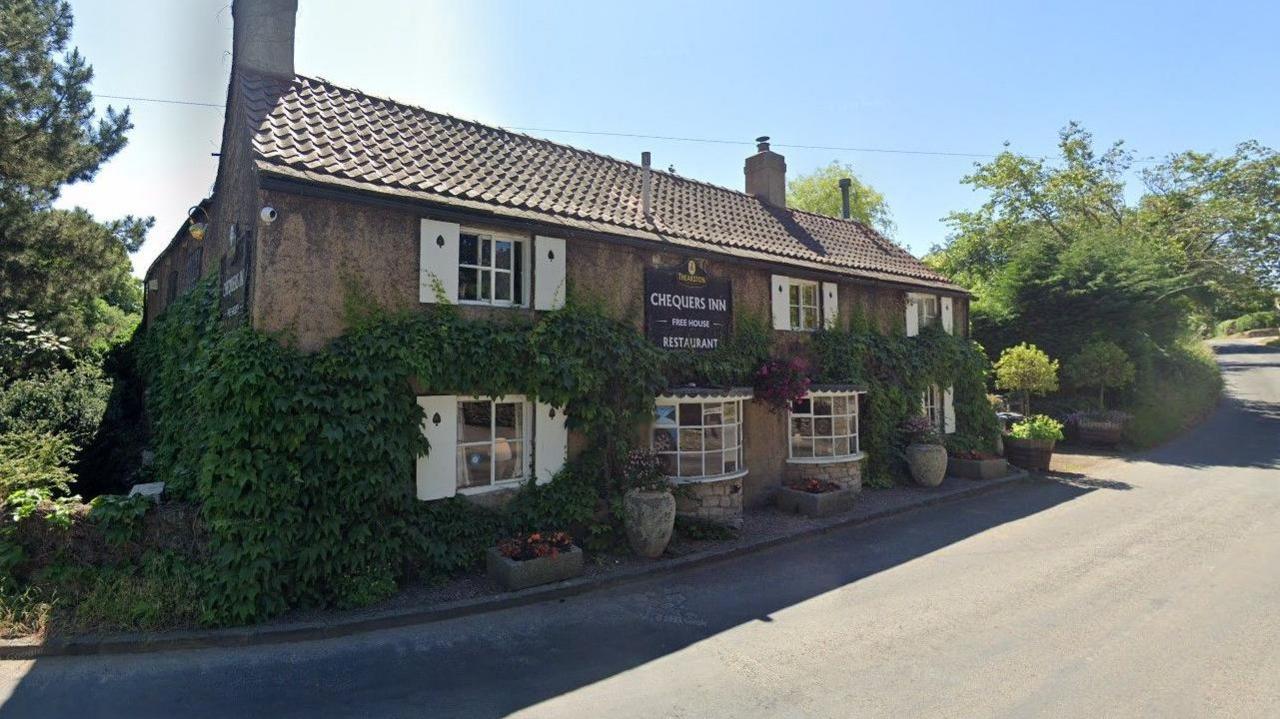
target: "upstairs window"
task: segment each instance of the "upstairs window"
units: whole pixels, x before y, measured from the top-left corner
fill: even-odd
[[[459,234],[458,287],[458,301],[505,306],[522,306],[526,304],[525,291],[525,272],[527,241],[521,238],[496,235],[463,232]]]
[[[918,327],[921,329],[939,324],[941,316],[939,298],[934,295],[920,295],[915,303],[918,316]]]
[[[818,329],[819,323],[819,290],[817,282],[791,279],[787,288],[790,328],[794,330],[811,331]]]

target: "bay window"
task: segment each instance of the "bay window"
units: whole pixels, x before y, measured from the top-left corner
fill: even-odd
[[[722,479],[745,474],[742,451],[742,423],[744,399],[749,399],[749,392],[737,391],[709,396],[663,396],[656,401],[654,422],[651,432],[651,447],[659,459],[666,475],[673,478],[687,480]]]
[[[792,403],[789,412],[789,457],[793,460],[803,462],[837,461],[854,457],[860,453],[858,400],[860,392],[851,388],[840,387],[836,388],[815,388],[803,399]]]

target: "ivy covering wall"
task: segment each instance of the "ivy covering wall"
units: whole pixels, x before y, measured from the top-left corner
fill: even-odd
[[[414,395],[436,393],[525,394],[567,409],[570,427],[582,432],[593,447],[608,447],[651,411],[652,398],[664,384],[660,353],[629,327],[575,306],[544,316],[537,324],[464,321],[447,305],[425,314],[367,317],[323,351],[308,355],[244,326],[226,331],[218,328],[215,286],[208,280],[172,305],[149,331],[141,354],[159,476],[169,481],[171,491],[200,502],[212,543],[207,622],[230,623],[258,620],[297,606],[360,604],[362,588],[386,588],[413,571],[451,571],[476,561],[475,547],[490,543],[497,520],[463,502],[421,503],[412,496],[413,457],[430,450],[420,430],[422,417]],[[580,500],[574,505],[579,519],[595,507]],[[556,489],[528,488],[532,495],[567,491],[554,482]],[[523,499],[527,516],[537,497]],[[480,544],[466,540],[478,531]]]
[[[946,438],[950,449],[993,451],[1000,429],[987,395],[986,380],[990,365],[981,347],[971,340],[948,334],[936,326],[925,328],[915,337],[873,332],[854,319],[852,330],[824,330],[814,334],[811,350],[817,371],[816,381],[824,383],[850,383],[864,386],[867,391],[859,425],[862,450],[867,454],[863,478],[870,486],[885,487],[908,477],[903,451],[907,440],[898,429],[905,418],[921,412],[921,396],[929,385],[954,388],[953,405],[956,417],[956,432]]]
[[[671,383],[746,385],[772,350],[769,329],[757,318],[740,317],[734,336],[713,353],[665,353],[631,327],[574,302],[538,318],[501,322],[464,320],[449,304],[410,314],[353,313],[349,331],[320,352],[307,354],[245,326],[224,331],[218,324],[216,286],[211,277],[172,305],[147,333],[140,352],[158,474],[175,494],[198,503],[210,536],[210,564],[206,568],[204,622],[218,624],[257,621],[297,606],[354,606],[383,598],[411,575],[448,573],[473,565],[500,531],[575,527],[588,540],[617,536],[617,462],[638,425],[651,419],[653,398]],[[523,394],[565,408],[571,427],[584,435],[587,449],[548,485],[524,487],[501,515],[458,499],[419,503],[413,496],[413,458],[431,450],[421,432],[422,415],[415,394]],[[809,344],[818,381],[864,383],[869,389],[862,425],[871,481],[884,485],[903,475],[897,425],[919,409],[919,393],[928,382],[954,386],[960,442],[983,447],[995,438],[994,419],[985,399],[985,360],[975,344],[932,331],[910,339],[863,330],[818,332]]]

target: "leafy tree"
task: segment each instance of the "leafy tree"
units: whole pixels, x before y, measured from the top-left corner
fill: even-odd
[[[990,297],[988,286],[1047,279],[1022,272],[1030,254],[1099,251],[1105,256],[1125,255],[1128,271],[1137,270],[1130,285],[1142,285],[1145,291],[1126,300],[1134,317],[1140,317],[1147,307],[1173,302],[1184,316],[1196,309],[1203,314],[1218,314],[1218,307],[1253,308],[1280,279],[1280,155],[1254,142],[1244,143],[1229,158],[1189,152],[1174,156],[1142,173],[1147,191],[1135,205],[1126,204],[1124,178],[1134,159],[1120,142],[1099,153],[1090,134],[1073,122],[1060,132],[1058,162],[1004,152],[962,180],[989,195],[978,210],[952,213],[947,219],[953,231],[945,247],[936,249],[928,260],[936,269],[971,287],[983,298],[973,309],[976,315],[986,311],[1012,322],[1032,314],[1032,308],[1020,306],[1008,292]]]
[[[1023,343],[1005,349],[995,364],[996,384],[997,388],[1016,392],[1021,395],[1022,414],[1029,415],[1029,397],[1030,393],[1043,394],[1058,390],[1058,375],[1059,364],[1057,360],[1051,360],[1048,355],[1033,345]]]
[[[790,207],[840,218],[842,214],[842,198],[838,182],[843,178],[851,178],[850,198],[851,218],[874,228],[891,237],[896,228],[887,203],[883,195],[868,184],[858,180],[851,165],[833,162],[806,175],[801,175],[790,180],[787,187],[787,202]]]
[[[1280,287],[1280,154],[1253,141],[1240,144],[1232,155],[1222,157],[1190,151],[1174,155],[1165,162],[1142,173],[1147,190],[1138,207],[1138,220],[1144,232],[1165,238],[1178,253],[1186,291],[1197,291],[1206,298],[1231,300],[1241,293],[1256,293],[1256,287]]]
[[[73,347],[86,348],[101,340],[108,340],[131,328],[127,315],[140,311],[141,290],[131,274],[128,253],[137,250],[153,220],[131,217],[100,223],[83,210],[52,209],[63,185],[92,179],[101,166],[123,148],[131,126],[128,109],[118,112],[109,107],[104,118],[96,117],[89,88],[93,71],[76,49],[67,49],[73,19],[68,2],[57,0],[0,0],[0,315],[24,309],[33,313],[36,324],[69,338]]]
[[[1078,387],[1098,387],[1099,409],[1105,409],[1105,390],[1109,388],[1120,388],[1128,385],[1134,380],[1135,367],[1124,350],[1117,344],[1103,339],[1086,345],[1068,361],[1064,369],[1064,374],[1071,385]]]

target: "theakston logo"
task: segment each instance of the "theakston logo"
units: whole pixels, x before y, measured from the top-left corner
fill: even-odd
[[[687,286],[702,287],[706,285],[707,279],[705,272],[699,273],[700,269],[696,260],[691,259],[687,261],[686,272],[676,272],[676,278],[679,283]]]

